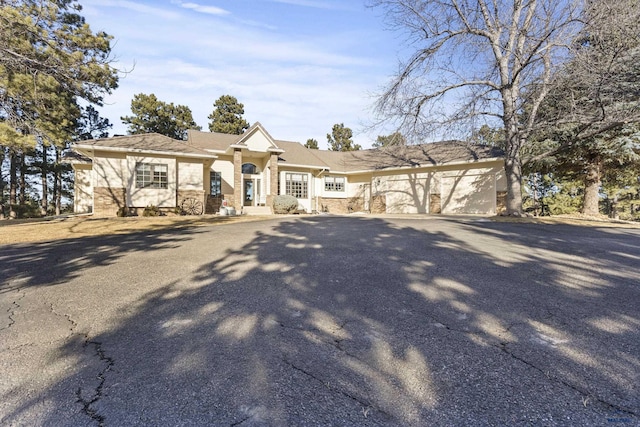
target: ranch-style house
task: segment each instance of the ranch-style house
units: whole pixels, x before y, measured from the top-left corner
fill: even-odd
[[[297,197],[300,213],[333,213],[368,212],[372,213],[495,214],[503,210],[506,191],[503,153],[498,149],[455,141],[344,152],[309,149],[297,142],[275,140],[260,123],[255,123],[241,135],[189,131],[187,141],[179,141],[156,133],[114,137],[78,142],[72,146],[72,163],[75,173],[75,213],[92,213],[97,216],[115,216],[120,208],[137,215],[147,206],[155,206],[166,212],[217,213],[223,203],[242,213],[269,212],[276,195],[285,194]]]

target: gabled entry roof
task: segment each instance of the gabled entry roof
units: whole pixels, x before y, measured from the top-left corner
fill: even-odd
[[[266,153],[271,152],[282,153],[284,150],[278,146],[276,142],[258,121],[257,122],[240,135],[235,135],[212,132],[206,132],[191,130],[188,133],[188,143],[193,146],[201,149],[222,154],[232,154],[234,148],[238,148],[250,151]]]

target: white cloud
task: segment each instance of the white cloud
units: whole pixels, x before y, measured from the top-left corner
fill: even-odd
[[[315,8],[324,9],[344,9],[344,3],[340,4],[332,3],[323,1],[307,0],[271,0],[272,2],[279,3]]]
[[[150,18],[143,7],[136,11],[130,2],[107,0],[84,0],[92,14],[87,20],[93,28],[100,28],[115,36],[114,55],[118,58],[117,67],[130,70],[135,62],[135,69],[121,78],[119,87],[99,111],[114,124],[113,133],[126,134],[126,127],[120,121],[121,116],[130,115],[130,101],[136,93],[154,93],[160,100],[188,106],[193,112],[195,121],[207,131],[214,100],[225,94],[235,95],[245,106],[245,118],[252,123],[260,121],[275,138],[302,142],[315,137],[322,148],[333,124],[343,122],[354,130],[356,142],[366,147],[370,145],[372,138],[361,132],[361,124],[368,121],[368,109],[373,101],[367,94],[377,89],[384,81],[395,63],[377,47],[370,47],[376,41],[361,28],[340,27],[318,33],[309,31],[298,32],[268,31],[260,27],[249,27],[219,14],[191,14],[182,2],[165,3],[172,12],[164,16],[161,8]],[[281,23],[286,28],[286,18],[279,21],[265,16],[266,22]],[[229,12],[235,16],[237,12],[229,5]],[[264,16],[258,11],[253,16]]]
[[[120,8],[135,12],[143,13],[143,14],[165,19],[177,19],[180,15],[162,8],[149,6],[143,3],[125,0],[91,0],[83,3],[83,7],[85,3],[91,7],[97,7]],[[85,13],[87,10],[85,7]]]
[[[213,6],[209,6],[201,5],[196,3],[188,2],[176,1],[172,1],[172,3],[177,4],[184,8],[196,11],[196,12],[208,14],[221,16],[230,14],[230,12],[224,9]]]

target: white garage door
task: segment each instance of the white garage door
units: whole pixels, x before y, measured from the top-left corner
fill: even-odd
[[[449,214],[494,214],[496,202],[496,182],[494,173],[487,173],[478,175],[464,175],[453,177],[442,177],[441,192],[442,213]]]
[[[429,180],[425,178],[419,179],[417,178],[412,180],[402,179],[395,179],[387,181],[384,193],[386,197],[386,213],[400,213],[404,214],[415,213],[426,213],[428,208],[427,205],[427,197],[429,193]]]

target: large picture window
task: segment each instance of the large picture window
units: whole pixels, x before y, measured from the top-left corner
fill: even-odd
[[[221,186],[222,181],[221,177],[221,173],[219,172],[212,171],[211,173],[210,171],[210,184],[211,184],[210,188],[211,196],[216,197],[222,197]]]
[[[308,174],[286,173],[285,178],[286,194],[293,196],[299,199],[304,199],[308,198]]]
[[[325,176],[325,191],[329,191],[344,192],[345,188],[345,177]]]
[[[168,164],[136,163],[136,188],[155,188],[164,189],[168,188]]]

